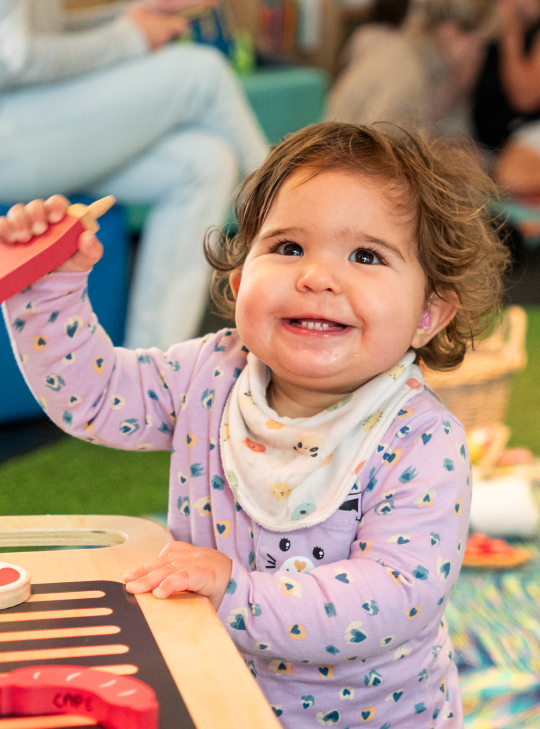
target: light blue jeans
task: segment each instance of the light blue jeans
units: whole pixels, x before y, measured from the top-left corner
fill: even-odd
[[[125,345],[129,348],[158,346],[162,349],[193,336],[200,321],[206,300],[209,272],[202,253],[202,238],[208,226],[222,224],[232,199],[232,193],[238,181],[259,166],[267,154],[267,142],[222,54],[209,47],[176,44],[154,53],[73,80],[4,92],[0,98],[0,200],[24,201],[61,192],[67,195],[81,191],[96,196],[112,194],[122,203],[150,203],[152,207],[138,250],[129,306]]]

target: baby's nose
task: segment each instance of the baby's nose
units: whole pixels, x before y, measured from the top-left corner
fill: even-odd
[[[334,293],[341,293],[343,286],[339,274],[329,262],[321,261],[308,263],[298,277],[297,288],[301,291],[306,290],[310,290],[314,292],[331,291]]]

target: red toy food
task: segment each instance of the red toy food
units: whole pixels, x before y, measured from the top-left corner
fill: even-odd
[[[497,465],[502,467],[525,464],[526,465],[532,463],[534,460],[534,456],[530,450],[522,448],[512,448],[504,451],[497,459]]]
[[[76,204],[69,207],[66,216],[58,223],[50,225],[44,234],[32,237],[28,243],[7,244],[0,242],[0,303],[22,290],[56,268],[68,259],[78,249],[78,240],[81,233],[88,229],[95,234],[99,229],[96,219],[105,213],[115,202],[114,196],[108,196],[87,206]]]
[[[146,684],[136,679],[78,666],[47,666],[28,667],[15,670],[0,678],[0,716],[14,715],[21,716],[52,714],[78,714],[93,719],[106,729],[158,729],[158,707],[153,690]]]
[[[469,538],[466,545],[463,564],[472,567],[483,567],[495,569],[502,569],[515,567],[529,560],[533,557],[531,551],[525,548],[513,547],[504,540],[492,538],[480,533],[474,533]]]

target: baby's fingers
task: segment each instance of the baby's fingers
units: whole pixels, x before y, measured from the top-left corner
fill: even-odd
[[[34,236],[43,234],[47,229],[49,224],[59,222],[65,215],[69,202],[66,198],[60,195],[56,195],[45,201],[37,198],[26,205],[18,204],[10,208],[6,216],[0,218],[0,240],[7,243],[28,242]]]
[[[197,571],[194,572],[187,567],[176,571],[164,578],[157,587],[153,589],[153,593],[156,598],[163,599],[167,598],[172,594],[186,591],[197,592],[204,594],[201,590],[206,581],[203,575]]]
[[[171,575],[171,570],[175,569],[169,564],[161,565],[161,566],[134,579],[129,579],[126,584],[127,591],[132,593],[137,594],[153,591],[165,580]],[[126,573],[130,575],[134,573]]]
[[[25,206],[25,213],[27,222],[30,228],[30,232],[32,236],[37,236],[42,234],[47,230],[48,224],[48,220],[44,202],[40,199],[32,201]]]
[[[70,203],[63,195],[56,194],[47,199],[44,204],[45,211],[49,223],[58,223],[64,216]]]
[[[188,565],[179,569],[172,564],[160,562],[160,566],[134,579],[130,579],[125,586],[128,591],[137,594],[153,591],[154,596],[161,599],[169,597],[173,593],[188,591],[206,593],[212,581],[206,571],[197,565]],[[135,573],[126,573],[131,576]]]
[[[9,222],[6,217],[2,216],[0,219],[0,242],[5,243],[13,243],[14,241],[12,237],[12,230]]]
[[[222,555],[216,560],[212,560],[213,564],[197,562],[187,564],[179,569],[173,569],[171,573],[162,580],[158,586],[153,589],[153,594],[156,598],[163,599],[175,593],[189,591],[207,597],[215,610],[217,610],[225,594],[230,578],[232,563],[228,557]]]
[[[37,236],[43,234],[47,230],[50,220],[46,207],[46,203],[40,199],[34,199],[25,206],[19,204],[12,207],[7,214],[7,220],[11,229],[11,239],[20,242],[28,242],[33,236]],[[67,203],[60,208],[58,200],[55,206],[55,216],[56,220],[60,220],[63,216],[67,207]]]
[[[12,242],[28,242],[32,236],[32,221],[27,214],[26,207],[21,204],[17,204],[9,209],[6,216],[6,220],[9,228],[9,240]]]
[[[149,573],[164,566],[167,562],[165,559],[158,558],[142,566],[126,572],[123,576],[124,582],[130,582],[136,580]]]

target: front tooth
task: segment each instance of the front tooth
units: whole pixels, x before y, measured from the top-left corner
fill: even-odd
[[[310,329],[314,329],[315,325],[314,322],[311,321],[307,323],[307,327]]]
[[[322,326],[320,322],[316,322],[314,325],[314,328],[318,330],[321,330],[322,328]]]

